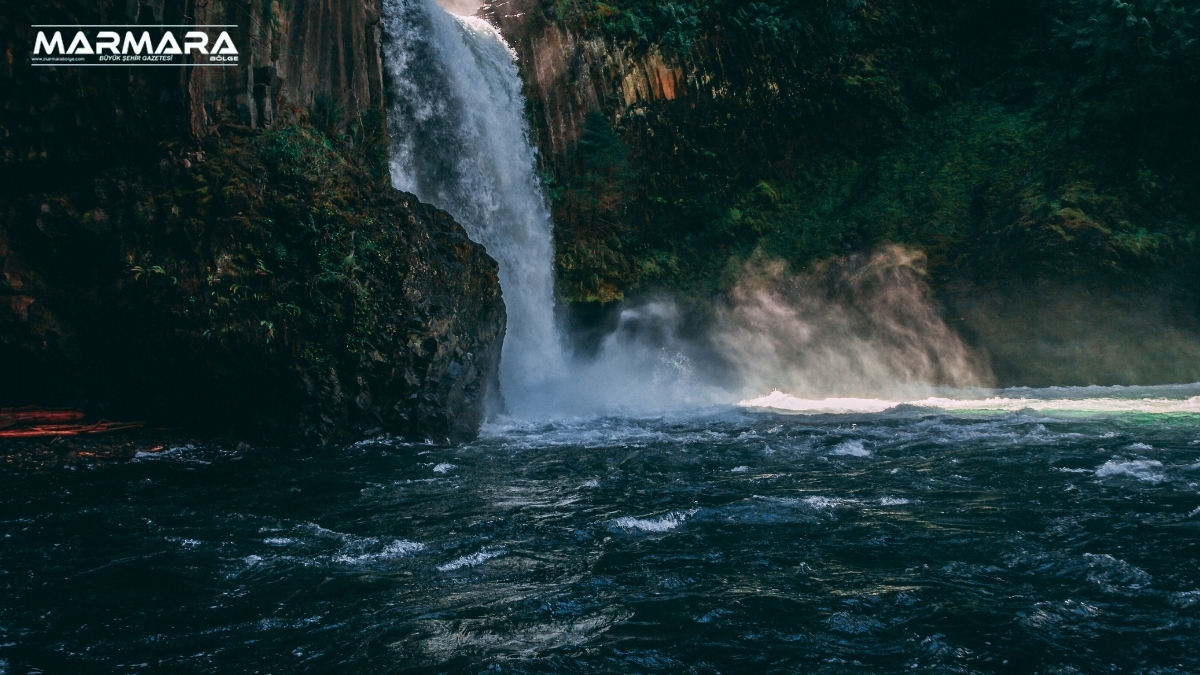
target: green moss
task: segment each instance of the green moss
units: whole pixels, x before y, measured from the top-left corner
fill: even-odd
[[[348,354],[363,353],[380,317],[370,308],[371,276],[387,269],[387,251],[395,235],[365,216],[364,171],[349,161],[326,135],[308,126],[279,127],[249,138],[220,141],[210,146],[206,160],[166,192],[144,201],[142,221],[150,225],[142,245],[135,247],[129,269],[131,282],[147,285],[148,302],[168,306],[180,322],[177,329],[196,333],[211,345],[209,349],[223,354],[295,352],[308,370],[333,367]],[[195,223],[182,228],[199,237],[195,242],[179,237],[179,221]]]

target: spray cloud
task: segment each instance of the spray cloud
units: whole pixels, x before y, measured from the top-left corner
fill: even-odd
[[[746,265],[737,284],[730,294],[730,305],[720,311],[713,337],[718,349],[738,373],[743,390],[753,393],[780,389],[805,398],[913,395],[917,389],[934,385],[989,387],[992,377],[986,362],[971,351],[944,321],[924,279],[923,255],[898,246],[890,246],[871,254],[857,254],[823,263],[807,274],[789,275],[783,262],[756,260]]]

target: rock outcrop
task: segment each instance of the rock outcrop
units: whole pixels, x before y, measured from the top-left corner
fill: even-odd
[[[584,120],[590,112],[602,111],[619,122],[624,114],[645,114],[634,106],[640,102],[673,101],[697,89],[696,77],[705,77],[699,71],[687,75],[678,59],[663,54],[658,45],[640,48],[636,45],[604,35],[600,30],[583,34],[564,23],[550,20],[540,4],[531,0],[512,0],[488,5],[483,10],[484,16],[500,28],[502,34],[516,52],[530,102],[530,110],[545,169],[560,169],[564,157],[583,133]]]
[[[0,404],[82,404],[96,414],[281,438],[301,437],[326,442],[385,432],[412,438],[463,439],[475,435],[495,382],[505,319],[495,263],[447,214],[389,187],[379,47],[379,4],[370,0],[255,1],[81,0],[40,4],[0,2],[0,38],[9,57],[0,66],[0,368]],[[35,69],[27,64],[32,24],[230,24],[243,61],[235,68],[128,67]]]

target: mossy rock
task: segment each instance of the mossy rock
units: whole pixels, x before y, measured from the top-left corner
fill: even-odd
[[[105,170],[80,189],[31,194],[6,208],[5,265],[27,271],[25,321],[12,312],[0,328],[0,368],[22,362],[0,393],[9,403],[81,399],[109,414],[145,416],[166,423],[326,442],[385,432],[411,438],[462,439],[475,435],[495,378],[505,319],[495,263],[448,215],[384,184],[367,169],[371,163],[310,126],[292,125],[246,135],[210,138],[203,146],[164,145],[157,165],[133,162]]]

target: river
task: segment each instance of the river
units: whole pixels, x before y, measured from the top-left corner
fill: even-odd
[[[871,412],[803,412],[734,405],[647,416],[585,417],[536,422],[500,418],[475,443],[454,447],[375,439],[344,448],[290,449],[209,444],[142,448],[92,446],[91,457],[51,447],[12,454],[0,477],[0,671],[7,673],[560,672],[565,673],[1200,672],[1200,401],[1200,386],[1023,390],[997,395],[1046,409],[978,403],[951,409],[905,404]]]

